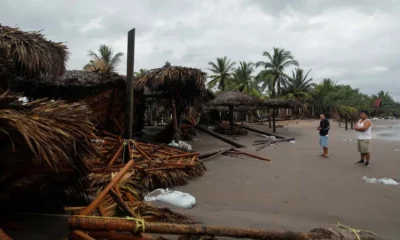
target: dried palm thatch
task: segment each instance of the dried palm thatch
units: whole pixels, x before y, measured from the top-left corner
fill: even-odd
[[[22,77],[11,80],[11,90],[18,92],[22,92],[31,99],[49,98],[60,99],[70,102],[83,101],[87,104],[92,113],[97,128],[106,129],[111,132],[123,132],[120,128],[121,124],[117,126],[116,122],[120,123],[123,122],[124,112],[124,101],[126,82],[124,77],[118,74],[109,73],[105,74],[80,70],[70,70],[65,72],[62,76],[56,77],[43,75],[39,77],[31,77],[33,78]]]
[[[122,92],[125,92],[125,88],[126,82],[124,77],[118,74],[109,73],[103,74],[81,70],[69,70],[64,72],[61,76],[52,76],[44,75],[33,77],[22,77],[12,80],[12,90],[18,92],[23,92],[25,96],[33,98],[55,98],[70,101],[75,101],[98,94],[103,91],[117,87],[121,89]]]
[[[242,92],[236,91],[226,91],[216,95],[215,99],[209,102],[208,105],[213,106],[256,106],[260,104],[260,100],[257,98],[253,96],[248,95]]]
[[[262,100],[260,106],[262,106],[270,108],[294,108],[299,106],[300,104],[297,102],[293,100],[276,99],[270,98],[268,99]]]
[[[201,95],[206,93],[206,89],[205,85],[206,81],[206,73],[205,73],[198,69],[178,66],[172,66],[168,64],[164,66],[165,67],[150,70],[142,77],[137,80],[134,86],[136,90],[143,90],[147,87],[151,91],[163,91],[171,89],[176,90],[183,89],[199,92]],[[188,94],[195,94],[195,92],[185,93]]]
[[[39,100],[25,104],[18,100],[18,96],[9,92],[0,95],[0,143],[4,150],[8,150],[11,146],[17,154],[19,152],[14,149],[28,147],[35,156],[35,163],[40,164],[44,162],[53,170],[57,170],[63,167],[71,167],[84,172],[87,168],[87,159],[95,157],[98,155],[95,147],[89,142],[88,137],[93,133],[94,129],[93,125],[90,120],[90,112],[86,106],[80,103],[72,104],[68,104],[62,101],[46,101],[45,99]],[[8,160],[14,161],[12,157]]]
[[[5,76],[14,75],[15,73],[15,68],[13,60],[11,58],[7,57],[8,53],[7,47],[0,45],[0,76]]]
[[[46,74],[58,76],[62,74],[65,70],[65,66],[69,53],[66,46],[62,43],[53,42],[45,39],[43,35],[38,31],[25,32],[16,28],[0,25],[0,46],[6,47],[6,55],[1,56],[4,58],[13,59],[15,67],[19,75],[28,76],[43,74]],[[4,62],[1,59],[0,62]]]

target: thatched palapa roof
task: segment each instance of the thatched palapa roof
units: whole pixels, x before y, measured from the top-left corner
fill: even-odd
[[[271,99],[266,99],[261,101],[261,105],[259,106],[263,106],[269,108],[295,108],[295,107],[300,105],[299,103],[293,100],[276,99],[270,98]]]
[[[135,85],[134,84],[135,89],[140,91],[145,89],[147,87],[151,91],[178,91],[180,95],[192,96],[193,95],[201,95],[206,93],[206,73],[205,73],[198,69],[178,66],[172,66],[167,63],[164,67],[150,70],[142,77],[136,80]]]
[[[124,88],[126,83],[125,79],[123,76],[116,74],[103,74],[94,72],[90,72],[82,70],[71,70],[66,72],[61,76],[55,77],[44,75],[34,78],[18,78],[12,81],[11,87],[14,91],[23,92],[26,96],[36,98],[43,98],[43,97],[69,100],[78,99],[82,97],[88,97],[88,95],[94,95],[99,92],[113,87]]]
[[[45,39],[43,35],[38,31],[25,32],[16,28],[0,25],[0,47],[1,51],[0,58],[0,74],[4,75],[8,75],[14,71],[23,76],[32,76],[42,74],[57,76],[60,76],[65,70],[65,66],[69,53],[66,46],[62,43],[53,42]],[[10,65],[11,61],[14,62],[12,66]],[[5,71],[6,68],[10,71]]]
[[[62,101],[53,101],[39,100],[25,104],[17,100],[20,96],[7,92],[0,96],[0,144],[1,142],[0,154],[9,156],[0,163],[0,170],[8,171],[6,165],[14,162],[14,168],[17,162],[24,164],[29,163],[32,158],[29,154],[30,150],[36,157],[37,163],[46,163],[51,168],[56,170],[62,167],[71,167],[76,168],[82,171],[86,171],[86,160],[97,156],[97,151],[89,141],[88,136],[92,134],[94,130],[94,126],[91,122],[91,112],[84,103],[69,104]],[[20,159],[13,154],[22,154]],[[21,151],[13,151],[18,148]]]
[[[260,100],[257,98],[253,96],[248,95],[242,92],[236,91],[226,91],[216,95],[215,99],[209,102],[208,105],[213,106],[256,106],[260,104]]]

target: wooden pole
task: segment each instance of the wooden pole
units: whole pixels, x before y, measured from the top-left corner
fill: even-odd
[[[158,223],[152,222],[145,222],[145,233],[182,235],[197,235],[220,236],[239,238],[245,238],[269,240],[296,239],[326,239],[322,234],[316,233],[298,233],[279,231],[272,231],[244,228],[222,227],[193,224],[183,225],[185,224]],[[69,228],[96,231],[131,231],[136,228],[137,233],[141,233],[144,229],[138,225],[136,221],[132,220],[109,219],[93,218],[89,218],[74,216],[68,219]]]
[[[284,138],[284,137],[269,133],[255,129],[245,125],[240,125],[241,127],[250,131],[251,131],[265,135],[269,136],[273,136],[277,138],[282,138],[280,139]]]
[[[80,215],[88,215],[94,211],[102,202],[105,198],[111,189],[115,187],[127,172],[132,168],[135,163],[133,160],[130,160],[112,180],[99,194],[83,211],[81,211]]]
[[[278,109],[274,108],[273,109],[273,118],[272,116],[273,124],[273,133],[276,133],[276,110]]]
[[[269,128],[271,128],[271,120],[270,113],[270,109],[268,108],[267,112],[268,110],[268,120]]]
[[[233,115],[234,111],[234,107],[230,105],[229,108],[229,120],[231,135],[234,135],[234,119]]]
[[[172,108],[172,118],[173,124],[174,138],[172,139],[176,140],[175,138],[177,133],[178,133],[177,115],[176,108],[175,97],[173,92],[172,98],[171,96]]]
[[[199,125],[195,125],[195,128],[212,136],[218,139],[234,146],[238,148],[240,148],[245,147],[245,146],[239,143],[225,137],[219,134],[209,130]]]
[[[120,195],[112,189],[111,188],[110,192],[109,192],[114,201],[127,213],[132,217],[138,217],[132,209],[125,203]]]
[[[125,138],[128,139],[132,139],[133,128],[134,102],[133,80],[134,76],[134,65],[135,43],[135,27],[128,32],[127,53],[127,72],[126,95],[126,103],[125,120],[126,128]]]

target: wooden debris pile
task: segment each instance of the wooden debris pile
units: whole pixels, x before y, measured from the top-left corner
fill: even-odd
[[[163,144],[159,145],[134,141],[124,141],[121,137],[105,132],[106,136],[102,139],[95,140],[95,144],[103,154],[103,157],[97,160],[92,163],[93,166],[92,173],[103,174],[114,172],[124,166],[123,156],[127,155],[129,159],[134,160],[135,164],[133,168],[133,175],[147,191],[153,190],[157,188],[163,188],[177,186],[187,184],[189,180],[202,176],[206,170],[205,166],[198,159],[199,152],[186,152],[178,148]]]

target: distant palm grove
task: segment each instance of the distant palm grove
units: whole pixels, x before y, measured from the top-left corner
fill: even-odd
[[[317,84],[313,82],[313,79],[308,77],[311,69],[305,70],[299,67],[299,63],[294,57],[291,52],[281,48],[273,48],[272,52],[265,51],[258,62],[247,62],[243,61],[235,62],[225,57],[217,58],[215,62],[210,61],[208,64],[209,79],[207,87],[217,93],[223,91],[234,90],[243,92],[261,98],[278,98],[294,100],[302,104],[303,108],[294,110],[295,115],[299,114],[311,116],[317,116],[321,113],[328,115],[337,115],[343,118],[350,118],[355,117],[360,110],[368,110],[373,116],[390,117],[400,117],[400,103],[395,101],[388,93],[382,90],[373,95],[368,95],[360,92],[358,88],[353,88],[349,85],[338,84],[336,81],[326,78]],[[117,65],[123,55],[122,53],[116,53],[109,47],[105,45],[101,45],[98,51],[99,55],[90,50],[89,55],[92,60],[83,68],[88,71],[111,72],[115,71]],[[143,76],[149,70],[145,69],[141,69],[135,73],[136,78]],[[286,72],[289,67],[295,68],[291,73]],[[256,74],[256,70],[261,70]]]
[[[300,103],[308,109],[309,114],[316,116],[323,113],[329,116],[336,114],[343,118],[355,118],[360,110],[366,110],[376,116],[389,117],[400,117],[400,103],[395,101],[388,93],[382,90],[371,96],[361,93],[358,88],[353,88],[349,85],[338,84],[336,81],[326,78],[317,84],[313,82],[313,79],[308,77],[311,69],[305,70],[299,67],[298,61],[296,61],[291,52],[281,48],[273,48],[273,52],[264,52],[260,61],[254,63],[241,61],[237,64],[226,57],[217,58],[215,62],[209,62],[209,77],[208,88],[217,91],[235,90],[244,92],[251,95],[263,98],[276,98],[291,99]],[[290,67],[296,67],[289,75],[286,70]],[[293,114],[300,114],[300,110],[296,110]],[[259,73],[255,74],[256,68],[260,69]]]

